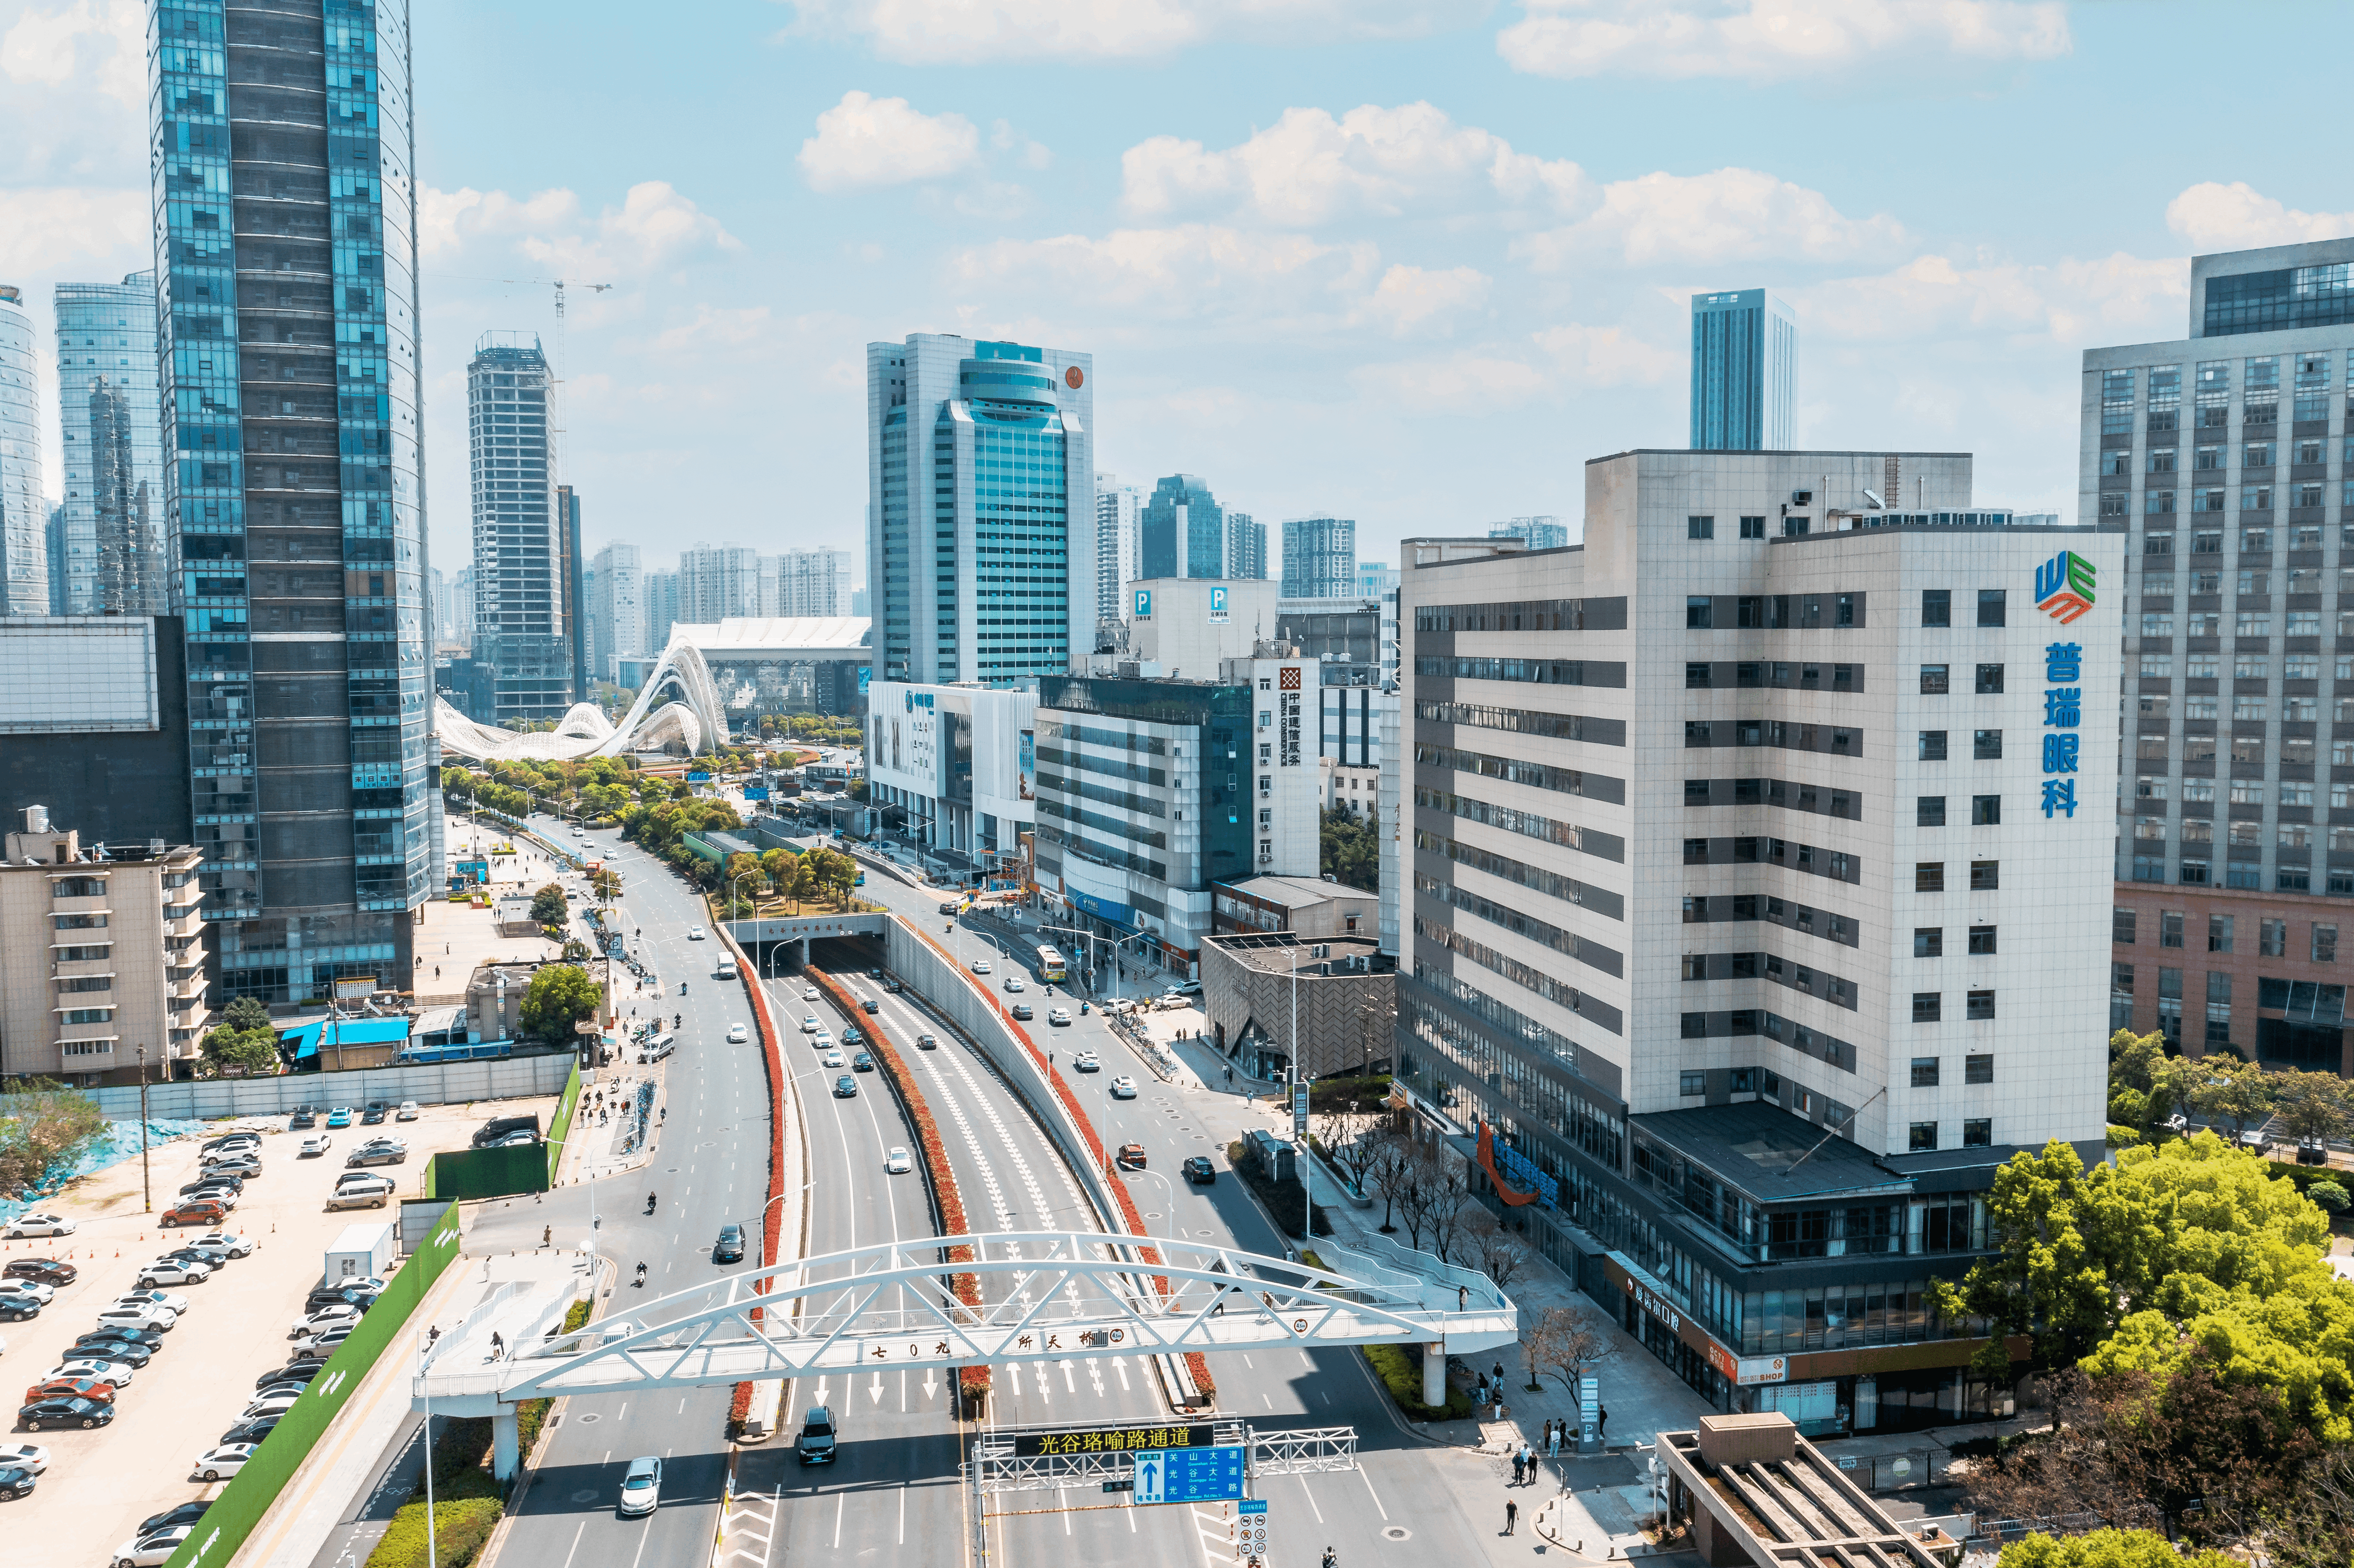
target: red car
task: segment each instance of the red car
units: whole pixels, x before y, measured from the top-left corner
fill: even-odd
[[[115,1400],[117,1392],[114,1383],[93,1378],[52,1378],[37,1383],[27,1389],[23,1402],[27,1404],[48,1399],[82,1398],[95,1403],[111,1404]]]
[[[78,1271],[71,1264],[58,1260],[39,1258],[25,1258],[9,1261],[0,1271],[0,1277],[26,1279],[54,1286],[70,1285],[78,1277]]]
[[[199,1199],[186,1202],[165,1212],[159,1219],[159,1224],[165,1227],[191,1224],[217,1226],[226,1223],[228,1212],[219,1203]]]

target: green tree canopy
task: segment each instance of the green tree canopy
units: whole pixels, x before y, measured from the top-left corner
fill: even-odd
[[[2153,1531],[2103,1529],[2080,1536],[2062,1538],[2037,1533],[2006,1544],[1999,1554],[1999,1568],[2240,1568],[2232,1558],[2210,1549],[2182,1554],[2164,1535]]]
[[[569,908],[563,890],[558,884],[549,883],[535,891],[531,906],[532,918],[543,927],[563,927],[568,919]]]
[[[519,1022],[526,1035],[553,1044],[571,1044],[575,1038],[574,1025],[594,1015],[601,1001],[601,990],[582,968],[570,964],[558,964],[541,967],[530,981],[520,1007]]]
[[[1362,818],[1352,810],[1343,809],[1322,811],[1320,826],[1320,871],[1343,884],[1365,891],[1378,891],[1380,863],[1380,827],[1377,810],[1369,810]]]
[[[259,1029],[241,1029],[226,1022],[208,1031],[200,1044],[201,1054],[217,1074],[232,1068],[248,1075],[267,1075],[276,1071],[280,1064],[277,1032],[266,1023]]]
[[[15,1080],[0,1114],[0,1193],[13,1195],[37,1183],[52,1166],[75,1161],[106,1128],[106,1119],[93,1098],[48,1079],[35,1077]]]

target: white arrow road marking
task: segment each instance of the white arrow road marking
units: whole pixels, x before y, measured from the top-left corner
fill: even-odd
[[[928,1401],[936,1396],[939,1386],[934,1369],[927,1366],[925,1378],[922,1385]]]
[[[1095,1392],[1099,1397],[1106,1392],[1099,1361],[1094,1358],[1089,1358],[1085,1362]]]
[[[875,1404],[879,1405],[884,1391],[879,1367],[875,1372],[870,1393],[871,1400]]]
[[[828,1404],[827,1392],[829,1380],[822,1377],[817,1386],[816,1404],[822,1406]]]
[[[1112,1364],[1118,1373],[1124,1391],[1132,1391],[1124,1357],[1115,1358]]]
[[[1067,1393],[1076,1393],[1075,1377],[1070,1363],[1066,1361],[1057,1363],[1064,1373]]]

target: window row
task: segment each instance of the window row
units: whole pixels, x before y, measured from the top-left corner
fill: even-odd
[[[2239,457],[2243,469],[2268,469],[2276,465],[2284,444],[2288,448],[2288,461],[2300,467],[2320,466],[2327,461],[2330,444],[2326,438],[2307,437],[2285,444],[2273,436],[2245,441]],[[2098,471],[2101,478],[2126,478],[2137,471],[2153,474],[2173,473],[2181,470],[2179,443],[2149,444],[2137,466],[2132,447],[2107,448],[2100,453]],[[2192,446],[2190,471],[2221,472],[2230,466],[2230,443],[2218,440]],[[2354,440],[2347,440],[2343,450],[2344,460],[2354,464]]]
[[[2334,853],[2354,854],[2354,826],[2338,826],[2318,829],[2307,822],[2280,821],[2272,827],[2274,847],[2296,853],[2300,860],[2326,836],[2327,848]],[[2228,825],[2228,843],[2235,849],[2258,850],[2265,844],[2267,827],[2262,819],[2232,821]],[[2204,847],[2216,842],[2214,821],[2189,816],[2180,824],[2180,841],[2194,853],[2204,853]],[[2134,839],[2143,843],[2167,840],[2168,821],[2165,816],[2139,816],[2134,819]]]
[[[1865,626],[1867,594],[1859,591],[1826,594],[1716,596],[1689,595],[1686,599],[1686,629],[1814,630],[1822,628],[1849,629]]]
[[[1916,1152],[1933,1151],[1940,1148],[1940,1123],[1932,1120],[1911,1122],[1908,1128],[1908,1151]],[[1962,1148],[1991,1147],[1993,1141],[1990,1118],[1968,1118],[1962,1121]]]
[[[1910,1059],[1910,1086],[1915,1088],[1937,1087],[1940,1084],[1942,1058],[1935,1056],[1916,1056]],[[1991,1084],[1994,1080],[1994,1056],[1990,1054],[1973,1054],[1965,1056],[1965,1085]]]
[[[1851,1011],[1858,1007],[1855,983],[1846,979],[1823,973],[1772,952],[1749,951],[1728,953],[1687,953],[1681,957],[1681,976],[1685,983],[1723,980],[1766,980],[1821,998]]]
[[[2269,525],[2243,524],[2240,528],[2239,549],[2242,554],[2268,554],[2274,549],[2275,534],[2283,535],[2283,547],[2292,550],[2319,550],[2320,524],[2296,524],[2277,530]],[[2176,530],[2171,526],[2147,526],[2141,556],[2146,567],[2154,558],[2163,561],[2175,556]],[[2226,530],[2221,524],[2192,525],[2189,553],[2193,556],[2222,554]],[[2123,516],[2122,508],[2112,510],[2109,503],[2124,501],[2122,496],[2113,494],[2101,496],[2104,517]],[[2201,510],[2222,511],[2221,505]]]
[[[1861,859],[1851,853],[1775,838],[1744,836],[1717,838],[1685,838],[1682,842],[1682,863],[1687,865],[1710,864],[1771,863],[1853,884],[1861,881]]]
[[[1860,792],[1824,789],[1814,784],[1764,778],[1734,779],[1686,779],[1683,785],[1683,803],[1688,807],[1766,805],[1850,820],[1861,819]]]
[[[1947,796],[1916,796],[1916,827],[1936,828],[1947,825]],[[1969,825],[1999,825],[2001,821],[2001,798],[1998,793],[1971,796]]]
[[[1941,761],[1949,759],[1948,732],[1944,730],[1924,730],[1917,733],[1917,759],[1923,761]],[[2001,759],[2003,753],[2003,730],[1998,729],[1978,729],[1972,732],[1972,757],[1974,760]]]
[[[2333,573],[2322,566],[2293,566],[2276,570],[2269,566],[2242,567],[2228,575],[2220,566],[2197,568],[2188,572],[2187,588],[2190,596],[2219,596],[2228,588],[2242,597],[2266,596],[2280,588],[2294,594],[2317,594],[2333,586],[2340,592],[2354,593],[2354,567],[2341,566]],[[2140,588],[2145,599],[2173,598],[2177,588],[2178,575],[2169,569],[2144,572]]]
[[[2275,783],[2261,779],[2236,779],[2225,781],[2221,798],[2231,805],[2261,806],[2270,803],[2291,808],[2313,808],[2317,802],[2317,786],[2310,781],[2284,779]],[[2212,778],[2186,777],[2177,781],[2163,774],[2136,774],[2133,797],[2137,805],[2166,802],[2171,789],[2179,789],[2180,800],[2188,804],[2213,804],[2219,800],[2219,781]],[[2327,799],[2333,809],[2354,807],[2354,786],[2329,785]]]
[[[1917,991],[1912,994],[1912,1021],[1915,1023],[1934,1023],[1943,1020],[1944,993],[1935,991]],[[1996,1015],[1995,992],[1991,990],[1974,990],[1966,992],[1966,1018],[1969,1021],[1992,1021]]]
[[[1913,948],[1915,959],[1938,959],[1945,955],[1945,928],[1941,927],[1914,927]],[[1967,949],[1969,956],[1994,956],[1998,950],[1998,928],[1991,925],[1967,927]]]
[[[1856,757],[1864,753],[1861,731],[1848,727],[1752,718],[1748,719],[1689,720],[1684,723],[1684,745],[1688,749],[1718,747],[1757,747]]]
[[[2179,862],[2175,880],[2185,886],[2221,885],[2234,890],[2263,891],[2265,887],[2263,864],[2258,861],[2229,862],[2220,881],[2211,875],[2212,865],[2209,858],[2184,858]],[[2277,865],[2272,891],[2324,894],[2333,897],[2354,896],[2354,867],[2329,867],[2317,876],[2307,864]],[[2130,881],[2143,884],[2160,884],[2168,881],[2167,857],[2137,853],[2132,860]]]
[[[1946,863],[1940,862],[1916,862],[1914,889],[1917,894],[1940,894],[1946,891]],[[1999,890],[1999,862],[1992,860],[1968,862],[1968,889],[1973,892]]]
[[[1688,924],[1763,920],[1850,947],[1861,946],[1857,919],[1831,913],[1768,895],[1736,894],[1733,895],[1688,895],[1682,900],[1682,922]]]
[[[2319,609],[2289,610],[2276,617],[2273,610],[2240,609],[2228,612],[2220,609],[2187,611],[2181,621],[2185,634],[2192,638],[2270,638],[2277,630],[2292,638],[2322,636],[2326,613]],[[2171,638],[2175,633],[2176,617],[2172,611],[2143,611],[2139,620],[2139,635],[2145,638]],[[2354,635],[2354,609],[2339,609],[2330,624],[2338,635]]]
[[[1952,688],[1950,665],[1944,663],[1925,663],[1919,666],[1919,692],[1923,694],[1948,694]],[[1975,666],[1973,691],[1975,694],[2001,694],[2005,688],[2005,666],[1999,662],[1990,663],[1981,662]]]
[[[1685,689],[1744,689],[1779,688],[1858,692],[1863,690],[1863,665],[1850,663],[1823,664],[1784,662],[1692,662],[1685,663]]]
[[[1716,521],[1713,515],[1687,515],[1687,538],[1694,540],[1711,540],[1714,538]],[[1764,540],[1766,536],[1766,518],[1763,515],[1742,515],[1737,518],[1737,538]],[[1801,518],[1797,534],[1804,535],[1806,519]]]

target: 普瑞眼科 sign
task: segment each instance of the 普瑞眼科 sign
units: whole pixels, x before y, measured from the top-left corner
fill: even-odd
[[[2035,570],[2035,601],[2038,609],[2067,625],[2090,611],[2094,601],[2095,567],[2089,559],[2073,552],[2062,550]]]

